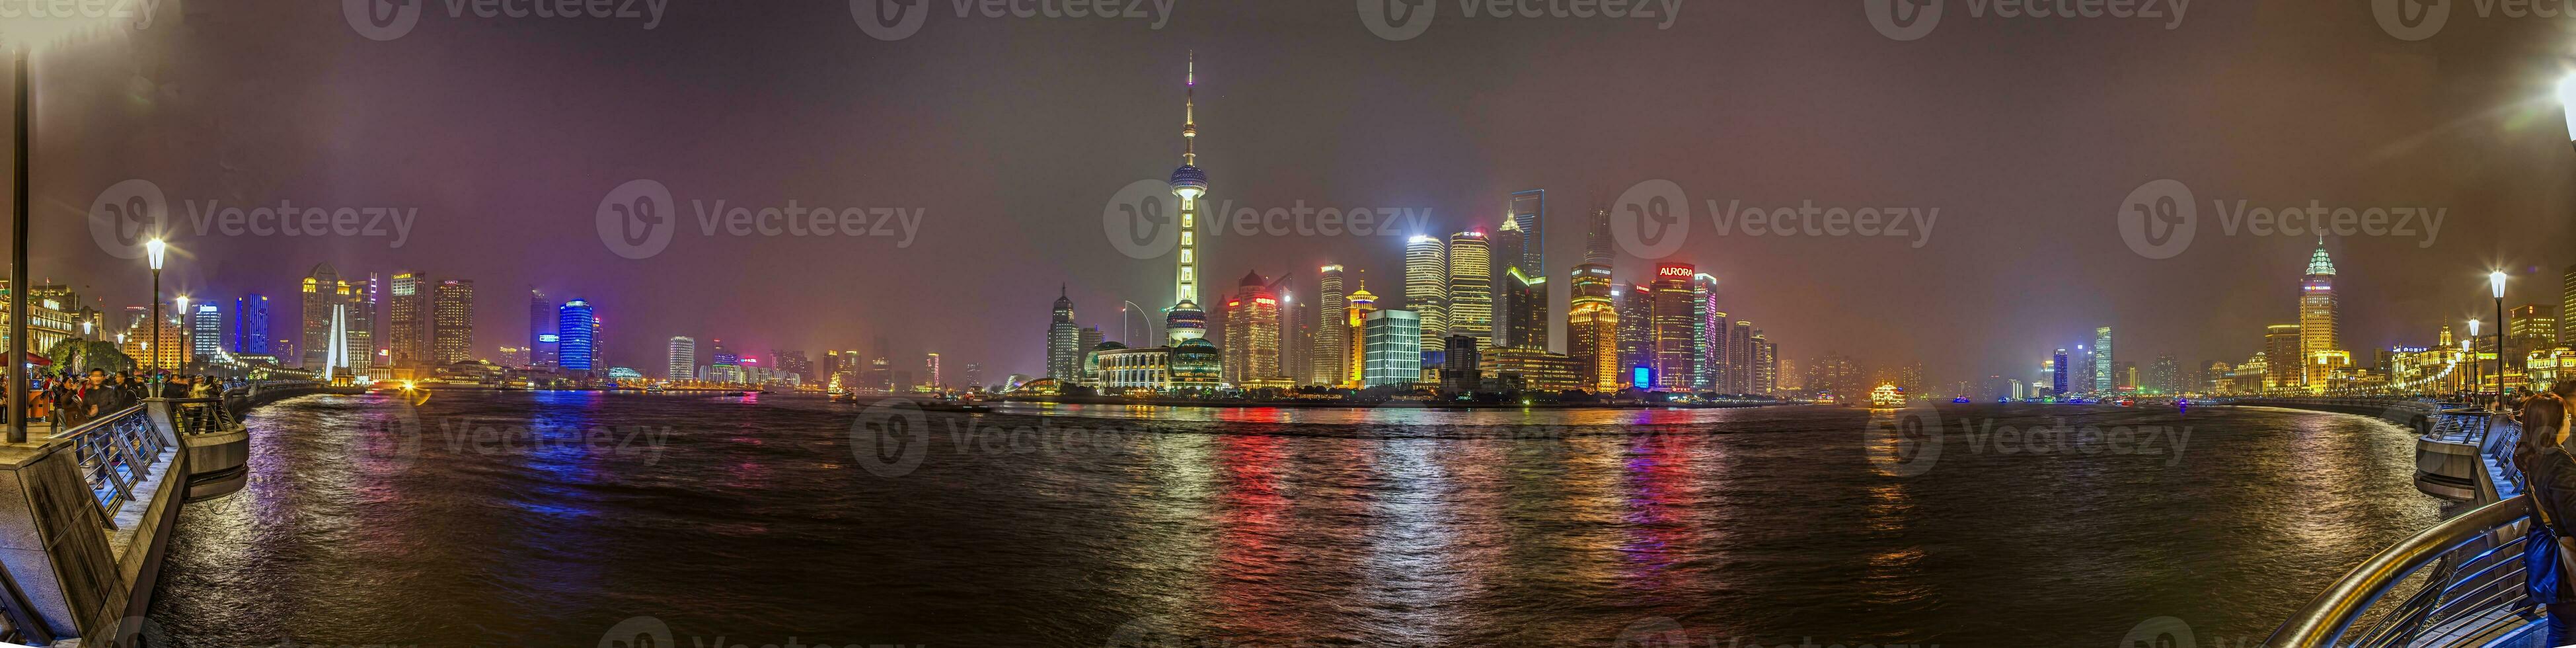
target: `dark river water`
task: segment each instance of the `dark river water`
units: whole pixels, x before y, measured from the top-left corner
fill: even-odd
[[[2252,644],[2358,560],[2440,517],[2436,501],[2411,488],[2412,439],[2401,429],[2361,417],[2288,411],[1947,404],[1894,413],[1845,408],[1563,411],[1294,410],[1012,406],[994,414],[921,414],[786,397],[447,392],[416,406],[383,396],[306,396],[255,412],[251,483],[242,492],[185,508],[151,615],[156,631],[182,646],[356,645],[697,646],[1771,646],[1776,645],[2125,646],[2139,628],[2187,628],[2200,647]],[[1899,437],[1932,417],[1939,436]]]

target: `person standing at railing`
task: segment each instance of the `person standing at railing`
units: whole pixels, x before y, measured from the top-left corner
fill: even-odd
[[[2548,609],[2547,646],[2568,646],[2576,623],[2576,538],[2569,537],[2576,524],[2576,453],[2576,442],[2571,442],[2570,430],[2576,427],[2576,407],[2570,407],[2570,392],[2576,392],[2576,381],[2558,384],[2557,388],[2525,399],[2518,412],[2523,433],[2515,458],[2528,476],[2528,492],[2537,521],[2526,534],[2524,559],[2529,595]]]

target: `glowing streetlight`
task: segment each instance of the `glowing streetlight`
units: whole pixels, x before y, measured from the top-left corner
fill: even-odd
[[[2498,383],[2493,407],[2498,410],[2502,409],[2505,386],[2504,357],[2506,353],[2505,337],[2509,332],[2502,305],[2507,274],[2497,269],[2488,275],[2496,314],[2499,324],[2496,332],[2498,337],[2496,366],[2494,375]],[[2494,416],[2489,416],[2489,426],[2491,430]]]
[[[166,243],[157,237],[146,242],[147,257],[152,277],[151,303],[149,321],[152,335],[151,339],[152,345],[146,349],[158,346],[161,322],[160,317],[160,277],[164,264],[166,248]],[[156,357],[147,353],[147,361],[154,370],[160,368]]]
[[[192,353],[188,338],[191,332],[189,304],[190,298],[184,294],[175,297],[178,317],[177,322],[179,329],[179,351],[182,357],[181,370],[185,371],[192,359]]]

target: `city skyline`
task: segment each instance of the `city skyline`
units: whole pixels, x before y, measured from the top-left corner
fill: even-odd
[[[958,56],[985,74],[1070,98],[1059,117],[1014,123],[991,107],[861,88],[932,89],[937,83],[868,66],[817,89],[815,70],[767,70],[723,81],[756,98],[819,92],[841,104],[751,103],[751,113],[814,132],[794,139],[746,126],[719,128],[697,156],[651,156],[653,125],[708,113],[703,103],[603,117],[556,140],[516,131],[446,143],[405,136],[393,114],[476,114],[451,98],[379,91],[362,78],[324,94],[366,103],[331,112],[349,136],[374,138],[404,166],[344,157],[266,126],[210,142],[233,166],[111,140],[104,151],[130,164],[37,175],[36,204],[78,208],[121,179],[148,178],[166,193],[179,231],[168,287],[216,303],[247,293],[279,295],[309,266],[324,261],[358,276],[407,270],[593,298],[616,316],[671,325],[609,339],[612,357],[651,358],[655,339],[720,330],[757,348],[830,349],[882,335],[953,353],[988,340],[1025,339],[1024,307],[1053,297],[1031,275],[1067,280],[1080,304],[1158,303],[1173,280],[1120,256],[1088,217],[1020,218],[991,229],[992,214],[1087,214],[1129,180],[1169,175],[1169,94],[1187,52],[1225,65],[1224,90],[1197,96],[1212,172],[1230,179],[1208,196],[1214,206],[1370,205],[1428,210],[1415,227],[1372,237],[1208,237],[1206,278],[1331,265],[1374,270],[1378,292],[1394,293],[1407,238],[1493,228],[1497,197],[1541,188],[1559,216],[1539,225],[1550,280],[1593,250],[1583,221],[1635,182],[1667,177],[1692,190],[1694,224],[1710,225],[1704,196],[1768,206],[1902,204],[1945,207],[1923,248],[1878,239],[1699,237],[1665,259],[1616,253],[1616,280],[1645,284],[1641,269],[1669,258],[1717,278],[1726,311],[1759,313],[1766,335],[1801,360],[1827,352],[1918,360],[1960,376],[2019,373],[2074,332],[2113,322],[2124,346],[2186,358],[2235,358],[2259,348],[2240,332],[2285,321],[2278,285],[2247,279],[2294,271],[2312,236],[2223,234],[2212,206],[2415,205],[2448,210],[2438,236],[2330,237],[2339,257],[2375,270],[2337,279],[2352,350],[2419,343],[2427,330],[2481,312],[2477,281],[2492,265],[2516,272],[2514,302],[2556,303],[2569,224],[2513,215],[2568,212],[2569,197],[2546,191],[2483,191],[2575,174],[2547,96],[2556,68],[2466,41],[2537,42],[2543,29],[2505,21],[2462,24],[2440,49],[2404,48],[2368,24],[2287,27],[2278,38],[2316,50],[2372,52],[2355,62],[2267,52],[2231,61],[2237,76],[2215,85],[2139,75],[2122,92],[2228,103],[2246,110],[2223,120],[2128,109],[2106,97],[2077,104],[2074,124],[1987,118],[1984,101],[1931,93],[1894,68],[1784,95],[1828,108],[1816,116],[1686,83],[1681,60],[1615,61],[1596,54],[1459,59],[1535,27],[1504,23],[1438,33],[1452,48],[1357,70],[1298,63],[1295,54],[1394,48],[1361,30],[1323,30],[1315,43],[1289,43],[1225,25],[1182,21],[1177,42],[1129,43],[1125,29],[1072,24],[1046,42],[1097,47],[1100,55],[1064,65],[981,55],[934,31],[897,47],[848,40],[831,46],[887,56],[886,63]],[[779,205],[791,200],[918,207],[924,215],[907,246],[887,236],[820,241],[702,234],[691,201]],[[409,238],[238,236],[198,232],[189,209],[279,204],[417,206]],[[2202,237],[2178,257],[2152,260],[2129,253],[2111,223],[2122,194],[2155,178],[2179,178],[2201,193]],[[502,110],[541,100],[605,107],[608,96],[540,84],[546,73],[614,74],[584,66],[514,71],[471,60],[452,74],[335,41],[277,44],[283,50],[385,64],[384,77],[427,88],[461,73],[495,81]],[[660,256],[626,260],[600,244],[591,213],[610,189],[631,178],[655,178],[675,192],[684,227]],[[37,227],[36,266],[43,275],[72,276],[110,307],[143,302],[141,273],[76,227]],[[2148,45],[2129,65],[2205,71],[2218,63],[2187,55],[2224,34],[2117,32],[2092,45],[1971,24],[1943,29],[2086,57]],[[167,122],[268,98],[225,91],[80,124],[40,117],[37,159],[81,159],[69,136],[96,127],[178,136]],[[717,79],[718,70],[681,63],[764,21],[734,17],[673,23],[664,48],[608,38],[607,51],[678,65],[664,84]],[[2430,101],[2349,113],[2334,125],[2306,124],[2304,107],[2265,98],[2335,87],[2366,83]],[[1965,82],[2000,100],[2027,95],[2009,84],[2046,68],[1956,44],[1960,38],[1907,44],[1946,63],[1984,71]],[[194,74],[303,83],[337,74],[309,63],[254,68],[252,52],[220,48],[182,63]],[[1291,107],[1391,96],[1390,116],[1479,115],[1444,130],[1324,118]],[[512,290],[480,291],[474,350],[523,344]],[[48,102],[86,103],[124,89],[122,77],[51,66]],[[909,287],[865,280],[891,271],[941,277],[975,298],[924,310]],[[2002,161],[2028,192],[1952,191],[1988,174],[1920,165],[1965,157]],[[1628,101],[1633,117],[1565,120],[1593,101],[1473,102],[1496,91]],[[956,361],[1037,374],[1044,352],[1022,342]],[[1782,33],[1727,43],[1649,42],[1651,47],[1723,57],[1792,42]],[[1287,24],[1343,24],[1347,12],[1270,7],[1236,10]],[[2137,152],[2121,161],[2075,160],[2025,142],[2048,140]],[[1788,23],[1869,34],[1837,9],[1791,8]],[[476,32],[437,36],[524,57],[551,47]],[[258,8],[207,20],[271,18],[290,26],[339,19],[328,12]],[[2392,134],[2386,140],[2322,144],[2315,134],[2367,125]],[[907,134],[822,128],[824,119],[893,119]],[[1705,160],[1689,142],[1723,142],[1771,154]],[[2294,155],[2355,162],[2307,169],[2239,164]],[[550,154],[547,141],[612,152],[605,165]],[[1745,73],[1814,78],[1829,62],[1795,62]],[[2407,75],[2407,64],[2439,59],[2453,81],[2437,84]],[[2212,21],[2280,25],[2240,8],[2210,8]],[[1644,35],[1605,25],[1567,37],[1577,43]],[[159,33],[107,61],[155,60]],[[996,138],[1045,141],[1044,154],[1003,152]],[[1878,60],[1901,46],[1874,43],[1835,60]],[[2458,137],[2414,138],[2459,122],[2493,125]],[[865,151],[897,151],[930,163],[887,167]],[[1893,101],[1922,114],[1882,120],[1874,107]],[[1852,317],[1872,313],[1961,312],[1954,318]],[[1426,69],[1450,71],[1442,83],[1405,91]],[[1563,314],[1570,292],[1551,284],[1548,308]],[[1963,128],[1934,138],[1921,129],[1944,119]],[[758,175],[703,161],[757,161]],[[2498,159],[2473,171],[2435,160]],[[1114,328],[1097,306],[1081,325]],[[322,104],[292,103],[285,114],[316,114]],[[1847,311],[1795,307],[1802,303],[1856,304]],[[1702,119],[1705,104],[1735,119]],[[836,285],[832,300],[802,293]],[[1561,323],[1548,346],[1565,349]]]

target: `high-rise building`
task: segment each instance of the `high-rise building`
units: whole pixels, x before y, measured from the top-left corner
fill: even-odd
[[[558,362],[563,369],[574,371],[591,371],[600,367],[594,367],[597,355],[594,345],[596,338],[597,320],[591,304],[582,298],[565,301],[558,309],[557,332],[559,353]]]
[[[1613,265],[1615,258],[1614,242],[1609,209],[1596,207],[1587,214],[1586,225],[1585,253],[1583,263],[1602,266],[1606,268]]]
[[[1503,330],[1508,334],[1500,337],[1506,347],[1546,350],[1549,343],[1551,325],[1547,305],[1549,290],[1546,277],[1526,275],[1520,268],[1506,268],[1503,278],[1501,298],[1509,307],[1500,309],[1504,314]]]
[[[2303,340],[2301,324],[2275,324],[2266,326],[2264,351],[2262,355],[2270,385],[2239,385],[2250,391],[2266,389],[2287,389],[2304,385],[2302,369],[2307,357],[2301,354]]]
[[[2562,279],[2562,301],[2559,311],[2562,315],[2559,322],[2560,326],[2557,345],[2576,347],[2576,265],[2570,265],[2564,272]]]
[[[1655,387],[1667,390],[1689,390],[1698,376],[1697,361],[1701,349],[1695,341],[1695,319],[1699,314],[1693,298],[1692,278],[1695,270],[1689,264],[1666,263],[1657,265],[1655,278],[1650,287],[1652,291]]]
[[[303,349],[302,366],[317,373],[329,368],[346,368],[345,335],[348,305],[354,289],[326,263],[316,265],[301,284],[301,321],[299,347]]]
[[[1517,305],[1513,300],[1510,272],[1519,268],[1519,253],[1526,237],[1518,222],[1507,213],[1501,225],[1492,238],[1491,282],[1493,286],[1493,315],[1494,321],[1493,346],[1497,348],[1514,346],[1521,343],[1513,338],[1512,324],[1517,321],[1511,309]]]
[[[474,359],[472,355],[475,317],[473,284],[471,280],[450,279],[441,281],[436,285],[432,302],[432,358],[437,365],[442,366]]]
[[[417,369],[432,361],[429,338],[431,326],[430,297],[433,289],[424,274],[404,270],[391,276],[387,307],[386,345],[394,366],[406,369]]]
[[[980,389],[986,386],[983,382],[984,377],[979,363],[967,363],[962,370],[964,386],[970,389]]]
[[[1508,203],[1509,220],[1516,226],[1520,233],[1513,263],[1526,276],[1542,278],[1546,277],[1543,262],[1544,189],[1531,189],[1511,193]],[[1519,346],[1533,348],[1544,348],[1544,343],[1536,345],[1514,343]]]
[[[1757,382],[1756,347],[1753,339],[1754,329],[1749,321],[1737,320],[1727,331],[1728,363],[1725,380],[1733,387],[1732,393],[1756,393]]]
[[[816,380],[811,360],[805,352],[800,350],[786,350],[772,349],[770,369],[781,374],[794,376],[802,383],[810,383]]]
[[[268,298],[262,295],[251,294],[237,298],[234,313],[232,341],[232,352],[239,354],[263,355],[271,353],[270,332],[270,314]]]
[[[528,313],[529,331],[526,343],[529,355],[528,363],[532,366],[542,367],[554,364],[554,344],[551,340],[555,335],[555,309],[553,303],[538,290],[530,288],[530,304]]]
[[[935,352],[925,353],[924,366],[925,373],[927,380],[922,384],[934,391],[943,389],[945,385],[942,376],[940,354]]]
[[[1408,240],[1405,256],[1404,308],[1418,315],[1420,328],[1424,339],[1419,349],[1438,350],[1449,329],[1449,262],[1443,239],[1425,235],[1415,235]]]
[[[348,310],[346,338],[349,367],[353,376],[364,378],[369,377],[380,360],[378,339],[375,333],[381,312],[381,276],[369,272],[363,284],[352,284]]]
[[[1779,390],[1780,377],[1782,373],[1776,347],[1759,329],[1752,331],[1749,339],[1752,344],[1752,366],[1753,384],[1749,385],[1746,393],[1765,395],[1776,394]]]
[[[1348,296],[1343,325],[1345,345],[1343,365],[1346,373],[1338,383],[1347,387],[1362,387],[1365,381],[1367,340],[1365,328],[1369,315],[1377,311],[1375,295],[1367,291],[1364,279],[1358,288]]]
[[[2333,281],[2336,271],[2320,237],[2319,246],[2311,255],[2299,298],[2300,334],[2299,359],[2316,358],[2320,353],[2340,351],[2338,302],[2333,289]],[[2320,363],[2303,361],[2298,365],[2307,369],[2301,373],[2301,383],[2311,391],[2323,391],[2327,386],[2327,365]]]
[[[668,340],[668,356],[666,378],[677,381],[694,380],[697,358],[695,338],[685,336],[674,336]]]
[[[2177,394],[2185,391],[2182,366],[2174,357],[2168,354],[2160,354],[2147,370],[2142,387],[2161,394]]]
[[[2545,304],[2526,304],[2508,310],[2507,336],[2511,343],[2506,351],[2507,364],[2523,365],[2533,351],[2545,352],[2558,346],[2555,339],[2558,327],[2558,321],[2553,307]]]
[[[1051,322],[1048,333],[1046,347],[1046,377],[1055,379],[1061,382],[1075,380],[1081,377],[1081,367],[1083,356],[1092,348],[1082,344],[1075,318],[1074,310],[1065,286],[1061,285],[1059,298],[1053,302]]]
[[[1471,230],[1452,234],[1448,247],[1448,333],[1477,338],[1480,349],[1493,347],[1495,314],[1494,291],[1494,269],[1491,263],[1491,244],[1482,230]]]
[[[1366,313],[1362,328],[1365,340],[1362,385],[1367,387],[1408,385],[1421,381],[1421,345],[1420,320],[1414,312],[1400,309],[1383,309]]]
[[[1623,286],[1613,285],[1613,298],[1619,323],[1618,345],[1620,361],[1618,371],[1619,384],[1652,390],[1654,384],[1635,384],[1634,371],[1641,368],[1651,369],[1656,363],[1656,341],[1653,323],[1653,292],[1645,286],[1631,284]]]
[[[1195,163],[1195,119],[1194,114],[1195,64],[1193,51],[1186,69],[1183,139],[1184,143],[1183,164],[1172,173],[1170,180],[1173,193],[1179,200],[1179,213],[1173,223],[1179,228],[1176,264],[1174,303],[1166,316],[1166,331],[1170,345],[1177,348],[1186,341],[1203,339],[1206,332],[1206,316],[1198,301],[1199,268],[1201,259],[1198,254],[1197,227],[1199,210],[1198,199],[1208,190],[1208,177]]]
[[[1326,264],[1319,269],[1319,285],[1317,306],[1318,324],[1314,336],[1314,352],[1308,357],[1313,373],[1308,378],[1309,383],[1319,385],[1342,385],[1348,382],[1351,369],[1349,358],[1351,320],[1348,299],[1344,291],[1343,266]]]
[[[2093,344],[2091,348],[2093,364],[2092,390],[2096,393],[2110,393],[2114,391],[2114,346],[2111,326],[2102,326],[2096,328]]]
[[[1470,392],[1477,389],[1481,381],[1479,366],[1482,341],[1472,336],[1462,335],[1452,335],[1444,338],[1443,365],[1441,371],[1442,390],[1454,392]]]
[[[1578,380],[1586,391],[1601,393],[1616,391],[1620,375],[1619,335],[1621,322],[1612,297],[1615,282],[1607,265],[1586,263],[1574,267],[1569,276],[1570,300],[1567,354],[1575,363]]]
[[[1692,377],[1691,386],[1698,390],[1713,390],[1731,393],[1743,393],[1742,389],[1730,389],[1738,386],[1727,385],[1723,375],[1722,364],[1711,359],[1724,351],[1723,323],[1727,320],[1725,314],[1717,309],[1716,281],[1712,275],[1701,273],[1693,276],[1691,281]]]
[[[1224,336],[1222,342],[1229,351],[1222,356],[1224,381],[1240,386],[1255,382],[1275,382],[1283,377],[1279,363],[1280,329],[1280,304],[1267,279],[1254,272],[1248,272],[1238,285],[1238,291],[1227,298],[1223,313]]]
[[[209,303],[201,303],[189,307],[193,312],[189,314],[189,325],[190,331],[189,347],[192,359],[212,357],[221,351],[224,329],[221,311],[218,305]]]
[[[2070,359],[2067,349],[2060,348],[2055,350],[2051,360],[2047,363],[2051,378],[2050,381],[2049,394],[2054,395],[2069,393],[2069,379]]]

